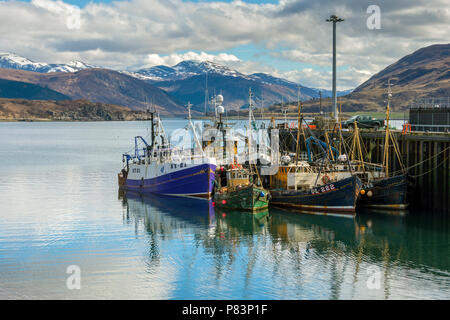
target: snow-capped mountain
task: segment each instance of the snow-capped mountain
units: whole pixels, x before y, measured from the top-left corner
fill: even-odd
[[[182,80],[193,76],[205,74],[219,74],[225,76],[248,78],[247,76],[237,71],[223,65],[208,61],[200,61],[186,60],[172,67],[164,66],[163,65],[142,69],[135,72],[134,75],[143,79],[155,81],[165,81]]]
[[[286,87],[297,92],[299,86],[302,99],[318,98],[321,90],[323,98],[331,97],[331,91],[312,88],[302,86],[297,83],[281,78],[264,73],[256,73],[247,75],[223,65],[208,61],[200,62],[201,61],[186,60],[172,67],[161,65],[143,69],[133,72],[124,72],[130,75],[136,77],[142,80],[153,82],[163,82],[184,80],[194,76],[204,75],[207,73],[210,75],[230,76],[269,85],[276,85]],[[347,94],[350,91],[338,91],[338,96]]]
[[[28,59],[12,53],[0,53],[0,67],[2,68],[13,69],[18,69],[32,71],[36,71],[49,65],[45,63],[37,63],[32,61]]]
[[[15,69],[37,72],[41,73],[60,72],[74,72],[90,68],[95,68],[95,66],[87,64],[83,62],[79,61],[72,61],[66,64],[51,64],[43,62],[36,62],[32,61],[27,58],[18,55],[13,53],[0,53],[0,68]]]
[[[226,77],[231,77],[263,83],[269,85],[276,85],[288,87],[292,90],[297,90],[299,86],[297,83],[263,73],[258,73],[247,75],[223,65],[209,61],[203,61],[185,60],[171,67],[162,65],[141,69],[135,72],[127,71],[119,71],[119,72],[151,83],[183,80],[195,76],[204,75],[207,73],[210,75],[218,75]],[[62,72],[75,72],[86,69],[93,68],[102,68],[79,61],[72,61],[66,64],[54,64],[42,62],[35,62],[27,58],[9,52],[7,53],[0,53],[0,68],[27,70],[41,73]],[[319,90],[301,86],[301,97],[306,98],[319,97]],[[327,97],[331,96],[331,92],[327,90],[322,90],[322,96]],[[338,95],[342,95],[348,92],[338,92]]]

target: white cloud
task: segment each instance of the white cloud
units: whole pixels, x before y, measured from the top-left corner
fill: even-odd
[[[81,28],[81,11],[79,7],[73,5],[67,4],[59,0],[55,1],[49,0],[32,0],[32,4],[37,7],[45,10],[52,13],[65,20],[66,27],[70,30],[77,30]]]
[[[234,67],[245,73],[268,70],[273,74],[285,74],[314,86],[324,86],[329,88],[331,78],[323,70],[324,65],[331,68],[331,25],[324,20],[332,13],[344,16],[345,21],[338,24],[338,64],[347,68],[337,76],[339,87],[354,86],[403,56],[426,45],[449,42],[450,36],[449,24],[450,11],[446,0],[379,0],[377,4],[381,9],[382,30],[368,30],[366,26],[367,8],[373,2],[366,0],[345,0],[337,2],[330,0],[283,0],[275,4],[251,4],[240,1],[226,2],[186,2],[179,0],[140,0],[116,1],[109,3],[90,3],[81,9],[60,0],[34,0],[30,3],[18,1],[0,2],[0,47],[1,51],[12,51],[38,61],[65,62],[75,59],[84,60],[89,63],[117,69],[136,68],[158,64],[172,65],[187,57],[196,60],[210,60]],[[245,45],[264,48],[264,54],[271,56],[263,63],[239,60],[240,57],[225,53],[231,49]],[[308,69],[280,72],[277,68],[277,59],[308,64]],[[217,55],[209,52],[223,52]]]
[[[172,54],[164,56],[157,54],[151,54],[147,55],[146,60],[145,66],[148,67],[160,65],[172,66],[186,60],[203,61],[209,61],[224,64],[235,62],[240,62],[241,60],[234,55],[225,53],[221,53],[216,55],[207,53],[203,51],[199,53],[190,51],[182,54]]]

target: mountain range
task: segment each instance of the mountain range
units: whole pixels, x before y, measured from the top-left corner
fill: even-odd
[[[209,100],[214,94],[222,94],[225,100],[224,105],[227,110],[245,109],[248,105],[249,88],[252,89],[255,107],[265,107],[296,100],[300,87],[301,98],[305,103],[305,110],[318,111],[319,89],[305,87],[290,81],[262,73],[247,75],[222,65],[207,61],[183,61],[174,66],[157,66],[134,71],[116,71],[97,67],[78,61],[62,64],[37,63],[15,54],[3,53],[0,57],[0,98],[41,99],[53,100],[70,99],[87,99],[95,103],[104,103],[123,106],[136,110],[143,110],[152,105],[163,115],[186,116],[185,105],[189,102],[193,104],[194,114],[204,113],[205,100]],[[344,111],[379,111],[384,109],[386,103],[387,81],[391,80],[393,95],[392,105],[394,110],[403,110],[413,101],[420,98],[450,96],[450,44],[441,44],[422,48],[401,59],[382,70],[351,92],[339,92],[342,96],[339,100]],[[331,105],[331,99],[323,99],[322,104],[325,109]],[[323,89],[322,97],[330,96],[331,92]]]
[[[72,61],[67,64],[54,64],[46,63],[34,62],[26,58],[13,53],[0,53],[0,68],[15,69],[38,72],[40,73],[63,72],[74,72],[89,68],[95,68],[95,66],[79,61]]]
[[[184,105],[190,102],[194,105],[193,110],[204,111],[206,91],[210,100],[214,94],[222,93],[225,98],[225,108],[230,109],[246,108],[248,104],[248,92],[251,87],[254,94],[254,101],[257,107],[266,106],[282,101],[289,101],[297,99],[299,87],[302,100],[314,98],[319,96],[319,89],[306,87],[287,80],[262,73],[246,75],[238,71],[222,65],[208,61],[183,61],[171,67],[167,66],[156,66],[135,71],[115,71],[101,68],[79,61],[73,61],[67,64],[53,64],[41,62],[34,62],[24,57],[11,53],[1,53],[0,58],[0,68],[10,70],[1,72],[3,79],[29,82],[39,86],[43,85],[73,99],[87,98],[95,102],[112,103],[126,106],[136,109],[143,109],[150,103],[159,108],[162,114],[179,115]],[[50,77],[29,74],[25,76],[19,72],[15,76],[13,70],[20,70],[54,75]],[[104,82],[103,89],[98,80],[107,76],[109,83]],[[327,90],[322,90],[323,97],[331,96],[331,92]],[[96,84],[82,83],[81,78],[85,81],[94,79]],[[115,88],[122,92],[111,92]],[[113,81],[121,79],[122,84]],[[64,79],[63,83],[57,84],[58,81]],[[73,74],[65,77],[61,74]],[[68,79],[72,79],[68,88]],[[18,98],[30,98],[25,95]],[[138,86],[133,90],[133,85]],[[90,73],[84,72],[90,69]],[[345,91],[339,94],[349,93]],[[144,83],[135,82],[138,80]]]
[[[299,90],[302,101],[314,98],[318,98],[321,91],[323,97],[331,97],[332,93],[330,90],[324,90],[306,87],[294,82],[262,73],[257,73],[246,75],[234,69],[209,61],[197,62],[199,61],[183,61],[172,67],[164,66],[156,66],[139,70],[129,74],[151,83],[158,87],[163,89],[181,101],[193,103],[195,109],[204,110],[206,88],[210,96],[220,92],[226,99],[226,106],[231,109],[248,108],[248,94],[250,87],[253,92],[253,99],[257,107],[265,107],[281,101],[291,101],[297,99]],[[338,97],[347,94],[352,90],[338,91]]]

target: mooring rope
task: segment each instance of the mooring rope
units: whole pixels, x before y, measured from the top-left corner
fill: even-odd
[[[445,157],[443,161],[439,164],[428,171],[424,173],[417,175],[410,175],[411,177],[416,178],[426,175],[432,172],[438,168],[443,165],[448,158],[449,157]]]
[[[435,155],[428,158],[418,163],[408,167],[403,170],[399,170],[392,173],[392,175],[394,175],[405,171],[409,172],[409,170],[418,166],[434,158],[439,156],[443,153],[450,149],[450,147],[447,147]],[[427,174],[433,171],[442,165],[449,157],[447,155],[442,162],[440,164],[429,171],[425,173],[415,176],[410,175],[413,177],[419,177],[423,175]]]

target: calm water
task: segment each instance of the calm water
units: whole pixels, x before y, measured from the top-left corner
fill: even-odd
[[[221,211],[215,212],[208,202],[182,199],[142,198],[136,195],[120,196],[117,186],[117,173],[121,168],[121,154],[130,149],[135,135],[147,135],[147,125],[143,122],[102,122],[98,123],[0,123],[0,299],[209,299],[450,299],[449,219],[445,216],[437,216],[432,213],[412,213],[402,216],[378,212],[361,212],[353,219],[305,215],[275,210],[257,215]],[[81,290],[69,290],[66,285],[67,269],[72,264],[81,268]],[[184,120],[165,121],[167,131],[184,126]]]

